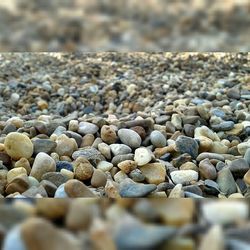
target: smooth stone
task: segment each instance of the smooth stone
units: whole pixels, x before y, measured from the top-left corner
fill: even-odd
[[[75,178],[81,181],[84,181],[90,179],[92,176],[94,171],[94,167],[91,164],[86,158],[82,157],[78,157],[74,163],[73,163]]]
[[[143,174],[140,169],[136,169],[132,170],[129,174],[129,177],[135,182],[143,182],[145,180],[145,176]]]
[[[187,162],[183,164],[178,168],[181,170],[193,170],[198,172],[199,170],[200,169],[196,166],[197,165],[192,162]]]
[[[57,162],[56,163],[56,171],[59,172],[63,169],[66,169],[70,171],[73,171],[73,167],[72,163],[65,161],[59,161]]]
[[[183,154],[172,160],[172,165],[173,163],[174,167],[179,168],[184,164],[188,162],[191,162],[192,159],[190,155],[186,153],[184,154]]]
[[[208,194],[216,195],[216,196],[220,193],[220,189],[218,184],[215,181],[209,180],[208,179],[204,181],[205,187],[204,192]]]
[[[187,153],[192,156],[191,157],[195,159],[198,155],[198,152],[199,146],[197,142],[197,141],[192,138],[191,138],[184,136],[179,136],[175,143],[177,151],[181,153],[181,154],[186,153]]]
[[[141,143],[141,138],[138,133],[130,129],[122,129],[118,130],[118,135],[121,141],[128,146],[132,148],[136,148],[140,147]]]
[[[63,133],[67,136],[67,137],[72,138],[76,141],[78,147],[82,147],[81,146],[83,140],[82,136],[75,132],[69,131],[67,131]]]
[[[53,141],[48,139],[36,139],[32,141],[34,146],[34,153],[35,155],[41,152],[47,153],[48,154],[52,153],[55,149],[57,145],[56,142]]]
[[[25,244],[25,243],[22,238],[20,227],[20,225],[18,225],[9,231],[4,240],[2,248],[4,250],[28,250]]]
[[[243,177],[250,168],[249,169],[249,164],[243,159],[235,159],[237,160],[233,160],[229,165],[229,168],[235,178],[243,178]]]
[[[155,184],[157,185],[165,181],[166,175],[166,169],[164,165],[160,163],[150,163],[145,165],[141,167],[140,168],[140,169],[142,173],[145,177],[145,180],[150,184]]]
[[[30,218],[23,222],[20,227],[21,233],[22,238],[27,248],[28,249],[47,250],[45,249],[66,250],[70,249],[73,250],[81,250],[79,242],[73,235],[68,232],[64,230],[60,230],[49,221],[42,218]],[[41,237],[41,232],[42,234],[43,237]],[[51,240],[44,240],[49,239]]]
[[[243,142],[238,144],[237,147],[238,151],[241,155],[245,155],[246,151],[250,148],[250,140],[246,141],[248,142]]]
[[[115,131],[111,126],[105,125],[103,127],[102,125],[101,132],[101,138],[104,142],[108,144],[112,144],[116,142],[118,138]]]
[[[33,152],[33,145],[29,137],[23,134],[15,132],[12,132],[7,135],[4,141],[5,151],[6,149],[7,154],[14,160],[19,160],[20,158],[24,158],[28,159],[32,156]]]
[[[41,198],[47,198],[48,196],[47,192],[46,191],[42,185],[38,186],[39,187],[35,186],[32,186],[24,192],[23,191],[22,195],[28,198],[40,197]]]
[[[219,154],[213,153],[209,153],[206,152],[199,154],[197,158],[195,159],[200,162],[201,161],[207,158],[210,159],[214,159],[224,162],[225,159],[224,156],[223,156]]]
[[[11,160],[10,156],[6,153],[4,152],[0,152],[0,161],[5,165],[10,165],[11,164]]]
[[[50,172],[55,172],[56,170],[56,164],[54,160],[50,156],[45,153],[41,152],[36,157],[34,161],[30,175],[31,176],[35,177],[39,182],[44,174]]]
[[[22,158],[15,163],[15,168],[17,168],[22,167],[26,169],[28,175],[30,174],[31,170],[30,162],[25,158]]]
[[[209,179],[214,180],[217,178],[217,172],[215,166],[208,160],[210,159],[206,159],[202,160],[199,164],[199,171],[201,178],[205,179]]]
[[[93,134],[97,133],[97,132],[99,129],[99,127],[94,124],[87,122],[80,122],[79,125],[78,133],[83,135],[88,134]]]
[[[230,239],[226,240],[226,243],[227,249],[234,250],[248,250],[249,248],[249,242],[242,241],[233,239],[228,238]]]
[[[71,198],[89,197],[95,197],[95,194],[83,183],[77,180],[70,180],[66,182],[64,186],[64,189],[67,195]]]
[[[171,118],[171,122],[177,130],[181,130],[182,128],[182,119],[180,115],[178,114],[173,114]]]
[[[229,195],[237,192],[237,187],[233,176],[229,168],[225,168],[218,172],[217,180],[216,181],[218,185],[221,192],[227,195]]]
[[[16,132],[17,130],[16,126],[10,123],[11,124],[7,124],[2,131],[1,134],[3,134],[7,135],[12,132]]]
[[[227,131],[233,129],[234,125],[234,122],[232,121],[224,121],[218,124],[212,125],[211,124],[211,128],[216,132],[223,131]]]
[[[203,127],[198,127],[195,129],[194,138],[199,139],[201,137],[205,137],[211,139],[213,141],[220,141],[220,139],[217,134],[212,131],[212,130],[205,126],[201,126]]]
[[[110,146],[109,144],[112,153],[113,153],[114,156],[128,154],[132,152],[132,149],[128,146],[124,144],[111,144]]]
[[[239,221],[244,221],[248,219],[249,211],[248,205],[245,202],[241,201],[232,200],[228,201],[213,201],[202,204],[201,209],[203,215],[206,221],[207,221],[212,224],[221,224],[221,225],[233,223]],[[220,213],[217,212],[220,211],[224,211]]]
[[[189,186],[184,186],[183,189],[183,191],[195,194],[195,195],[202,196],[203,194],[202,190],[201,189],[198,185],[187,185]]]
[[[193,198],[198,199],[202,199],[205,197],[196,194],[192,192],[184,191],[184,194],[185,198]]]
[[[109,146],[110,145],[108,145],[105,143],[102,143],[98,144],[98,149],[103,156],[108,160],[112,159],[111,158],[111,150]]]
[[[167,141],[165,137],[160,131],[155,130],[151,132],[150,137],[151,143],[155,146],[153,147],[160,148],[165,147],[167,145]]]
[[[174,171],[170,173],[171,178],[174,183],[177,184],[183,184],[190,183],[192,181],[197,181],[198,179],[198,173],[196,171],[192,170],[177,170],[179,171]]]
[[[16,192],[21,193],[25,192],[29,187],[30,186],[29,183],[28,177],[24,175],[25,176],[21,175],[23,176],[19,176],[13,179],[12,180],[7,186],[5,191],[7,194],[11,194]]]
[[[142,166],[148,163],[152,160],[152,156],[153,156],[151,151],[147,148],[143,147],[139,148],[138,147],[135,151],[134,157],[134,161],[136,162],[138,166]]]
[[[244,126],[240,123],[236,124],[235,124],[233,129],[230,130],[225,132],[227,135],[233,135],[237,136],[235,135],[240,135],[240,133],[244,130]]]
[[[78,151],[75,151],[72,156],[73,159],[75,160],[79,157],[81,156],[85,158],[90,161],[90,163],[94,165],[95,166],[97,166],[98,162],[106,160],[105,159],[105,158],[97,149],[92,147],[87,147],[89,148],[85,148]]]
[[[107,181],[107,177],[105,173],[101,170],[99,169],[95,169],[91,179],[91,186],[96,188],[100,187],[104,187],[105,186]]]
[[[113,164],[107,161],[100,161],[97,165],[97,169],[99,169],[103,171],[104,172],[110,171],[113,167]]]
[[[244,178],[243,178],[245,183],[248,185],[250,185],[250,170],[248,170],[244,176]]]
[[[126,161],[120,162],[117,166],[117,167],[127,174],[128,174],[135,169],[136,169],[137,165],[138,164],[134,161],[130,160],[124,160]]]
[[[55,152],[60,156],[67,156],[71,157],[74,151],[78,149],[78,146],[76,142],[73,138],[70,138],[63,134],[59,136],[56,141],[57,145],[55,149]]]
[[[130,179],[126,179],[120,183],[120,190],[119,192],[121,197],[126,198],[134,198],[145,197],[154,191],[158,187],[154,184],[148,184],[136,183]]]
[[[183,198],[184,196],[184,192],[182,188],[182,184],[177,184],[171,191],[168,197],[169,198]]]
[[[48,172],[50,173],[46,173],[42,176],[41,180],[46,180],[51,182],[58,187],[62,184],[66,182],[67,182],[68,178],[61,173],[55,172]]]
[[[69,197],[67,193],[65,191],[64,186],[65,188],[65,183],[63,184],[57,188],[57,189],[55,193],[54,198],[68,198]]]
[[[8,171],[7,176],[7,182],[9,183],[15,178],[19,176],[25,175],[26,176],[27,176],[27,172],[25,168],[21,167],[17,167],[19,168],[14,168]]]
[[[166,241],[171,239],[175,235],[176,231],[175,227],[165,226],[145,225],[135,222],[127,221],[126,223],[122,223],[121,226],[116,233],[115,240],[118,249],[124,250],[127,249],[143,249],[147,250],[154,249],[158,249],[161,244]]]

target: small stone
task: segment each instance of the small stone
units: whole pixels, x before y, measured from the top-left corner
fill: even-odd
[[[155,190],[156,190],[157,186],[154,184],[146,184],[136,183],[134,182],[130,179],[125,179],[120,185],[120,192],[121,197],[126,198],[136,198],[145,197]]]
[[[145,129],[141,126],[133,126],[135,127],[131,127],[130,129],[136,132],[136,134],[137,132],[143,141],[146,137],[146,133]]]
[[[116,166],[121,162],[127,160],[134,160],[134,154],[126,154],[124,155],[119,155],[115,156],[112,160],[112,164],[115,166]]]
[[[152,156],[153,156],[151,151],[148,148],[142,147],[141,148],[137,148],[135,151],[134,161],[136,162],[138,166],[142,166],[150,162],[152,158]]]
[[[101,132],[101,137],[104,142],[108,144],[112,144],[116,142],[118,137],[117,136],[115,130],[110,126],[104,125],[103,127],[102,125]]]
[[[121,129],[118,131],[118,135],[121,141],[128,146],[132,148],[136,148],[140,147],[141,143],[141,137],[134,131],[130,129]]]
[[[19,176],[25,175],[26,176],[27,176],[27,172],[25,168],[21,167],[17,168],[14,168],[9,171],[7,175],[7,182],[9,183],[15,178]]]
[[[73,171],[73,167],[72,163],[65,161],[59,161],[57,162],[56,163],[56,171],[59,172],[63,169],[66,169],[70,171]]]
[[[168,197],[169,198],[183,198],[184,196],[184,191],[182,189],[182,184],[177,184],[171,191]]]
[[[29,137],[23,134],[15,132],[12,132],[7,135],[4,142],[5,149],[8,155],[14,160],[18,160],[23,157],[24,158],[28,159],[32,156],[33,152],[33,145]]]
[[[51,172],[43,174],[42,178],[40,179],[42,180],[46,180],[51,182],[58,187],[62,184],[64,183],[69,179],[66,176],[61,173],[55,172]]]
[[[48,109],[48,103],[44,100],[39,100],[37,103],[38,108],[41,110]]]
[[[22,167],[26,169],[28,175],[29,175],[31,171],[31,167],[29,162],[26,158],[22,158],[15,163],[15,168],[17,168]]]
[[[117,165],[119,169],[120,169],[127,174],[128,174],[135,169],[136,169],[137,165],[135,161],[130,160],[126,160],[121,162]]]
[[[47,180],[42,180],[40,183],[44,188],[46,191],[48,195],[48,197],[54,197],[55,194],[57,190],[57,186],[51,182]]]
[[[98,149],[100,152],[106,159],[110,160],[111,158],[111,151],[110,146],[105,143],[102,143],[98,144]]]
[[[115,182],[118,183],[120,183],[129,177],[127,175],[126,173],[122,171],[117,171],[119,172],[115,173],[114,177],[113,177]]]
[[[55,149],[55,152],[60,156],[69,156],[71,157],[74,151],[78,149],[78,146],[76,142],[73,138],[70,138],[63,134],[59,136],[56,141],[57,145]]]
[[[170,173],[171,178],[175,184],[184,184],[189,183],[193,181],[197,181],[198,179],[198,173],[196,171],[192,170],[177,170],[179,171],[174,171]]]
[[[100,161],[97,165],[97,169],[99,169],[103,171],[103,172],[107,172],[108,170],[108,172],[113,168],[113,164],[109,162],[105,161]]]
[[[15,177],[17,178],[12,179],[12,181],[7,185],[6,190],[5,189],[6,194],[11,194],[17,192],[22,193],[26,191],[29,187],[29,181],[27,176],[23,175],[19,176]]]
[[[79,122],[76,120],[71,120],[69,123],[69,127],[68,127],[70,131],[77,132],[79,128]]]
[[[136,169],[132,170],[129,174],[129,177],[135,182],[143,182],[145,180],[145,176],[143,174],[140,169]]]
[[[178,168],[181,170],[193,170],[197,172],[199,171],[199,168],[196,166],[197,165],[192,162],[187,162],[183,164]]]
[[[97,126],[94,124],[87,122],[80,122],[78,132],[79,133],[83,135],[89,134],[93,134],[97,133],[98,129],[99,130],[98,126]]]
[[[191,138],[184,136],[179,136],[175,143],[176,143],[176,148],[178,152],[183,153],[187,153],[192,156],[191,157],[195,159],[198,156],[198,152],[199,146],[197,142],[197,141],[192,138]]]
[[[37,153],[43,152],[48,154],[52,153],[55,149],[57,145],[57,143],[51,140],[47,139],[36,139],[32,141],[34,146],[34,154],[39,154]]]
[[[233,223],[239,221],[243,221],[247,220],[249,212],[248,206],[245,202],[239,201],[213,201],[206,203],[202,204],[202,207],[201,207],[204,218],[210,223],[213,224],[228,224]],[[222,213],[218,213],[218,211],[223,211]]]
[[[37,155],[33,164],[32,169],[30,175],[31,176],[35,177],[39,182],[44,174],[48,172],[55,172],[56,170],[56,164],[54,160],[50,156],[45,153],[42,152]]]
[[[91,134],[87,134],[83,136],[82,140],[81,147],[91,146],[93,143],[95,139],[95,136]]]
[[[217,177],[217,172],[215,166],[208,160],[210,159],[206,159],[202,160],[199,164],[199,171],[201,178],[206,179],[215,180]]]
[[[67,193],[66,194],[65,190],[64,186],[65,188],[65,183],[61,185],[57,188],[57,189],[55,193],[54,198],[68,198],[69,197]]]
[[[46,191],[42,185],[38,186],[39,187],[35,186],[32,186],[24,192],[23,191],[22,195],[27,198],[33,198],[35,197],[40,198],[44,198],[42,197],[47,198],[48,196],[48,195]]]
[[[67,195],[71,198],[89,197],[95,197],[94,193],[83,183],[77,180],[70,180],[66,182],[64,186],[64,189]]]
[[[91,178],[93,174],[94,170],[93,166],[91,164],[86,158],[82,157],[78,157],[74,163],[73,164],[75,176],[75,178],[81,181],[87,180]]]
[[[199,154],[197,158],[195,159],[200,162],[201,161],[207,158],[210,159],[216,159],[216,160],[224,162],[225,159],[224,156],[216,153],[203,153]]]
[[[160,131],[155,130],[151,132],[150,137],[151,143],[157,148],[161,148],[166,146],[167,145],[167,141],[165,137]]]
[[[238,135],[243,131],[244,127],[241,123],[237,123],[239,124],[235,124],[233,129],[230,130],[225,132],[227,135]]]
[[[129,146],[122,144],[111,144],[110,146],[109,144],[112,153],[113,153],[114,156],[121,155],[123,155],[128,154],[132,152],[132,150]]]
[[[181,130],[182,128],[182,119],[180,115],[178,114],[173,114],[171,120],[172,124],[174,125],[176,129]]]
[[[230,195],[230,194],[238,192],[237,191],[237,187],[235,181],[231,172],[229,169],[230,168],[225,168],[218,172],[217,180],[216,181],[221,191],[222,192],[226,195]]]
[[[16,225],[13,229],[10,230],[6,236],[6,237],[3,243],[3,250],[27,250],[26,246],[22,238],[21,232],[20,229],[20,225]]]
[[[234,125],[234,122],[230,121],[224,121],[218,124],[212,125],[211,124],[211,128],[216,132],[223,131],[227,131],[233,129]]]
[[[101,170],[99,169],[95,169],[91,179],[91,185],[96,188],[101,187],[105,187],[107,181],[107,177],[105,173]]]
[[[166,175],[166,169],[164,165],[160,163],[150,163],[145,165],[141,167],[140,168],[140,169],[142,173],[145,177],[146,181],[150,184],[155,184],[157,185],[165,181]]]
[[[250,139],[249,141],[240,143],[237,145],[238,152],[242,155],[245,155],[246,151],[250,148]]]
[[[234,160],[229,164],[229,168],[235,178],[243,178],[243,177],[249,169],[249,164],[243,159],[237,159],[235,160]]]
[[[250,170],[248,170],[244,176],[244,182],[248,185],[250,185]]]
[[[245,161],[247,162],[250,167],[250,148],[248,148],[245,153],[244,156]]]

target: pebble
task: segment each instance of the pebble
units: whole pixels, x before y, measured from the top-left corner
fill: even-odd
[[[87,122],[80,122],[79,125],[78,133],[84,135],[89,134],[93,134],[97,133],[98,129],[99,130],[98,126],[97,126],[94,124]]]
[[[177,170],[179,171],[174,171],[170,173],[171,178],[174,183],[177,184],[183,184],[190,183],[192,181],[197,181],[198,179],[198,173],[196,171],[192,170]]]
[[[91,197],[95,197],[94,193],[83,183],[78,180],[77,180],[73,179],[75,180],[70,180],[65,183],[64,188],[65,193],[71,198]]]
[[[123,155],[128,154],[132,152],[132,149],[128,146],[124,144],[111,144],[110,146],[109,144],[112,153],[113,153],[114,156],[121,155]]]
[[[136,183],[133,181],[129,179],[125,179],[120,185],[120,189],[119,194],[120,192],[121,197],[126,198],[132,198],[145,197],[154,191],[158,187],[154,184],[148,184]]]
[[[9,183],[15,178],[19,176],[26,175],[27,177],[27,172],[25,168],[21,167],[17,167],[19,168],[14,168],[9,171],[8,170],[7,177],[7,182]]]
[[[23,134],[15,132],[12,132],[7,135],[4,141],[4,146],[7,153],[13,160],[19,160],[20,158],[24,158],[28,159],[32,156],[33,152],[33,145],[29,137]]]
[[[72,163],[65,161],[59,161],[57,162],[56,163],[56,171],[59,172],[63,169],[70,170],[68,171],[73,171],[73,167]]]
[[[153,156],[151,151],[147,148],[143,147],[139,148],[138,147],[135,151],[134,157],[134,161],[136,162],[138,166],[142,166],[148,163],[152,160],[152,156]]]
[[[160,148],[165,147],[167,145],[167,141],[165,137],[160,131],[155,130],[151,132],[150,137],[151,143],[155,146],[153,147]]]
[[[50,172],[43,174],[43,175],[41,179],[41,180],[45,180],[49,181],[58,187],[62,184],[66,182],[69,179],[66,176],[61,173],[55,172]]]
[[[234,122],[232,121],[224,121],[218,124],[212,125],[211,128],[216,132],[223,131],[227,131],[233,129],[234,125]]]
[[[107,181],[107,177],[105,173],[101,170],[99,169],[95,169],[92,176],[91,181],[91,186],[96,187],[94,188],[103,187],[105,186]]]
[[[229,168],[235,178],[243,178],[243,177],[250,168],[249,169],[249,164],[242,158],[243,159],[238,159],[234,160],[229,164]]]
[[[74,172],[76,180],[77,179],[81,181],[84,181],[90,179],[92,177],[94,170],[93,166],[91,164],[86,158],[82,157],[78,157],[74,163],[73,164]]]
[[[65,183],[61,185],[56,189],[56,191],[54,197],[55,198],[68,198],[69,196],[65,191]]]
[[[130,129],[121,129],[119,130],[118,131],[118,135],[119,137],[122,142],[123,143],[131,148],[136,148],[140,147],[141,143],[141,137],[134,131]]]
[[[217,174],[215,166],[208,160],[210,159],[206,159],[202,160],[199,164],[199,173],[202,178],[206,179],[215,180],[217,178]]]
[[[103,172],[107,172],[108,170],[108,172],[113,168],[113,164],[107,161],[100,161],[97,165],[97,169],[99,169],[103,171]]]
[[[126,160],[124,161],[123,161],[119,163],[118,163],[117,167],[127,174],[128,174],[132,171],[136,169],[137,165],[138,164],[134,161],[130,160]]]
[[[192,156],[191,157],[195,159],[198,155],[198,152],[199,146],[197,142],[197,141],[192,138],[191,138],[184,136],[179,136],[175,143],[177,151],[181,153],[181,154],[186,153],[187,153]]]
[[[224,195],[229,195],[237,192],[237,187],[233,176],[229,168],[225,168],[218,172],[217,179],[216,181],[222,193],[226,194]]]
[[[48,154],[52,153],[55,149],[57,145],[57,143],[48,139],[38,139],[38,138],[32,141],[33,142],[34,150],[34,154],[36,155],[41,152],[47,153]]]
[[[164,165],[160,163],[150,163],[145,165],[141,167],[140,168],[140,169],[142,173],[145,177],[145,180],[150,184],[155,184],[157,185],[165,181],[166,177],[166,169]]]
[[[70,138],[63,134],[59,136],[56,141],[57,147],[56,145],[55,152],[60,156],[69,156],[71,157],[74,151],[75,152],[78,148],[78,146],[76,142],[73,138]]]
[[[244,155],[244,159],[248,164],[250,167],[250,148],[248,149],[247,149]]]
[[[34,161],[30,175],[31,176],[35,177],[39,182],[44,174],[48,172],[55,172],[56,170],[56,165],[55,161],[47,154],[42,152],[38,154],[37,155]]]
[[[101,138],[105,143],[110,144],[114,144],[117,140],[118,138],[114,129],[110,126],[104,125],[103,127],[102,125],[101,132]]]

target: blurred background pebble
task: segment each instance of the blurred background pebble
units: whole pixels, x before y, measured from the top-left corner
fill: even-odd
[[[91,0],[53,0],[0,0],[0,51],[7,51],[121,51],[245,51],[249,51],[250,45],[250,0],[226,0],[222,1],[208,0],[146,0],[142,1],[132,0]]]

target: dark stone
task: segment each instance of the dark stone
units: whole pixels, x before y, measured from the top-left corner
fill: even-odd
[[[63,169],[66,169],[70,171],[73,171],[73,167],[72,163],[65,161],[59,161],[57,162],[56,163],[56,171],[59,172]]]
[[[185,136],[179,136],[176,141],[176,145],[177,151],[181,153],[182,154],[186,153],[190,155],[194,160],[198,155],[199,146],[196,140],[192,138]]]

